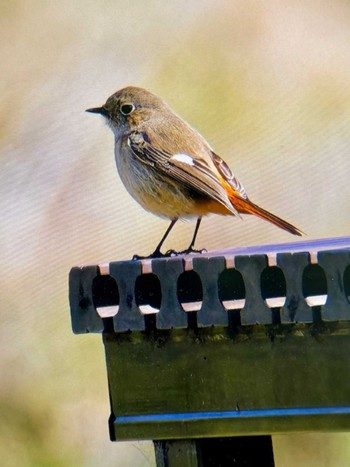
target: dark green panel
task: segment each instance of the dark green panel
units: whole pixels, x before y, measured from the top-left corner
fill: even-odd
[[[340,430],[350,426],[349,415],[301,414],[294,417],[269,414],[263,417],[259,415],[240,418],[239,414],[247,414],[251,411],[278,409],[343,407],[350,406],[350,384],[348,376],[350,371],[350,335],[348,325],[332,323],[319,329],[311,325],[303,324],[274,327],[259,325],[244,327],[244,331],[233,337],[229,335],[228,328],[220,327],[201,329],[196,332],[179,329],[147,336],[143,333],[131,333],[127,335],[105,334],[105,342],[112,408],[112,412],[117,415],[116,428],[117,439],[141,438],[152,439],[179,437],[228,436],[239,433],[273,433],[287,430],[319,429],[324,430],[330,427],[330,418],[335,418]],[[215,412],[227,412],[236,412],[232,417],[221,418],[214,415],[210,418],[188,419],[142,420],[142,416]],[[140,417],[135,421],[127,421],[129,416]],[[319,423],[322,417],[328,423]]]

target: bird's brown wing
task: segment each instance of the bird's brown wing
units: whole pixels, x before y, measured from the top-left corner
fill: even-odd
[[[169,140],[165,145],[160,145],[158,139],[151,140],[149,133],[144,132],[133,132],[129,134],[127,142],[130,148],[137,159],[146,165],[151,166],[161,171],[167,176],[177,180],[185,185],[192,190],[196,191],[205,196],[220,203],[233,214],[238,214],[236,210],[232,205],[223,186],[214,166],[210,164],[211,160],[209,156],[203,152],[203,156],[194,155],[177,147],[173,148],[169,147]]]

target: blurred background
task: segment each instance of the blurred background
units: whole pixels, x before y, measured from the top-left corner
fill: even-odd
[[[350,185],[349,181],[350,121],[350,2],[343,0],[272,0],[264,3],[259,0],[213,0],[165,2],[158,0],[78,1],[0,0],[0,64],[1,235],[0,420],[0,457],[3,466],[154,466],[153,446],[150,442],[110,443],[108,433],[109,406],[103,347],[100,335],[74,336],[71,331],[67,287],[68,273],[72,265],[129,259],[134,254],[151,253],[168,223],[147,213],[130,198],[116,174],[113,151],[113,136],[100,117],[83,112],[86,108],[102,105],[108,96],[125,85],[140,85],[159,95],[206,137],[214,149],[227,161],[254,201],[303,229],[308,239],[349,235]],[[350,464],[350,436],[346,434],[300,434],[274,437],[276,466],[339,467]],[[294,237],[256,218],[237,219],[212,216],[203,221],[196,247],[218,249],[236,246],[294,241]],[[185,248],[195,227],[189,222],[177,224],[164,248]]]

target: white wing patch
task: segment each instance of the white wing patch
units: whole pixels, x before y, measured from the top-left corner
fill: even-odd
[[[176,154],[169,159],[172,160],[176,161],[192,166],[194,166],[194,161],[192,157],[188,155],[183,153],[178,153],[180,154]]]

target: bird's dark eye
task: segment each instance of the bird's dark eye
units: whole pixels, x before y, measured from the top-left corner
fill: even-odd
[[[127,115],[129,115],[135,108],[136,107],[132,104],[122,104],[120,108],[121,113],[126,116]]]

